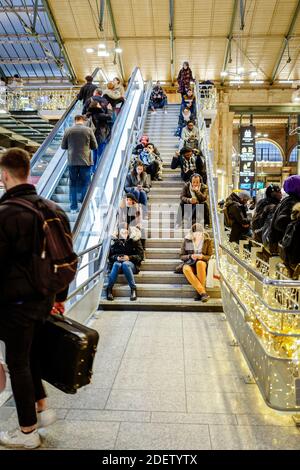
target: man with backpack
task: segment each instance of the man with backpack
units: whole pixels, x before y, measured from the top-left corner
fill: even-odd
[[[6,361],[9,371],[20,427],[11,432],[0,432],[0,445],[30,449],[38,447],[41,443],[37,428],[51,425],[56,419],[53,411],[47,408],[46,395],[41,378],[41,366],[40,362],[42,347],[39,343],[43,324],[50,313],[63,313],[69,283],[75,275],[77,264],[77,257],[72,251],[72,241],[69,223],[66,214],[54,203],[38,197],[34,186],[29,183],[30,161],[28,152],[17,148],[11,148],[0,156],[0,165],[1,179],[6,191],[0,201],[0,340],[4,341],[6,348]]]
[[[254,240],[262,244],[262,233],[263,227],[269,215],[274,213],[275,210],[282,198],[282,194],[280,186],[272,184],[266,188],[265,197],[260,200],[256,205],[251,224],[253,232]]]

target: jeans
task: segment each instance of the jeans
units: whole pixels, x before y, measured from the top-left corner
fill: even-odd
[[[82,202],[83,202],[85,196],[89,186],[91,178],[91,166],[81,166],[77,165],[75,166],[69,166],[70,188],[70,200],[71,204],[70,209],[73,210],[78,210],[78,202]],[[79,195],[79,201],[78,200],[78,193]]]
[[[144,190],[140,190],[132,188],[131,187],[130,192],[131,194],[135,194],[133,195],[137,198],[138,202],[139,203],[145,206],[147,205],[147,194]]]
[[[111,272],[109,276],[108,285],[111,289],[116,282],[118,277],[118,274],[122,272],[125,276],[130,287],[130,288],[135,289],[136,287],[135,282],[134,275],[137,271],[137,269],[135,265],[131,261],[127,261],[121,262],[116,261],[113,265]]]
[[[163,99],[158,101],[150,100],[149,104],[149,108],[152,109],[164,108],[167,104],[167,98],[163,98]]]
[[[28,427],[36,424],[37,420],[35,402],[47,397],[42,383],[41,377],[40,364],[39,360],[41,356],[39,340],[40,329],[42,328],[42,322],[27,319],[24,324],[14,323],[13,316],[9,317],[10,312],[1,312],[0,323],[0,339],[4,341],[6,348],[6,361],[9,371],[11,380],[11,384],[14,397],[20,426],[24,427]]]
[[[101,160],[102,155],[106,146],[106,142],[102,142],[104,143],[98,143],[98,145],[97,149],[93,150],[93,160],[92,173],[94,174]]]
[[[206,293],[205,289],[206,279],[206,262],[200,260],[196,262],[196,266],[184,265],[183,268],[183,273],[186,278],[188,281],[200,295]]]

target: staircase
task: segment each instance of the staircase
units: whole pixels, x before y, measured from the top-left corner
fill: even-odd
[[[171,218],[171,222],[166,223],[170,217],[170,206],[178,208],[180,194],[183,183],[180,177],[180,169],[171,170],[170,166],[172,158],[178,146],[178,137],[173,136],[177,125],[180,105],[168,105],[166,114],[159,110],[153,115],[149,110],[143,133],[148,135],[159,151],[164,163],[163,176],[163,181],[153,181],[148,201],[149,215],[145,259],[141,266],[141,272],[135,276],[136,280],[138,296],[137,301],[129,301],[130,290],[123,275],[119,276],[118,282],[113,289],[115,300],[111,302],[105,299],[105,288],[102,297],[99,308],[105,310],[193,311],[223,311],[219,289],[207,290],[211,298],[206,304],[194,301],[196,293],[186,280],[183,274],[175,274],[174,269],[180,262],[179,256],[182,240],[184,235],[181,229],[175,229],[175,222],[176,214]],[[159,213],[156,209],[155,204],[165,204],[163,211]]]

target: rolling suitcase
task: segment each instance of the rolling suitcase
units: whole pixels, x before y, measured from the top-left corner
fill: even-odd
[[[42,330],[41,339],[41,360],[42,378],[57,388],[66,393],[73,394],[81,387],[90,383],[92,375],[92,370],[93,362],[99,338],[99,335],[97,331],[61,315],[52,315],[45,323]]]

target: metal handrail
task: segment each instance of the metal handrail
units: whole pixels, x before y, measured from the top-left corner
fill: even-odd
[[[107,164],[107,156],[111,156],[110,157],[110,169],[113,163],[113,158],[111,158],[114,152],[117,147],[118,143],[115,139],[111,139],[109,143],[105,149],[99,165],[93,178],[90,186],[84,200],[78,216],[75,223],[73,231],[73,236],[75,240],[78,235],[86,213],[87,212],[90,200],[96,186],[97,186],[99,177],[103,172],[104,169]],[[130,109],[130,104],[126,100],[122,110],[119,114],[114,124],[114,128],[120,127],[122,129],[121,123],[125,123],[129,113]],[[137,66],[132,73],[130,82],[125,97],[129,95],[131,90],[134,85],[134,80],[138,70]],[[110,173],[107,169],[107,175]]]
[[[40,157],[41,155],[55,136],[57,132],[68,115],[72,110],[78,101],[79,100],[76,96],[67,109],[59,120],[55,125],[50,133],[41,145],[37,151],[34,155],[31,160],[31,168],[33,167]],[[94,77],[96,76],[100,69],[98,66],[93,72],[91,75]]]

